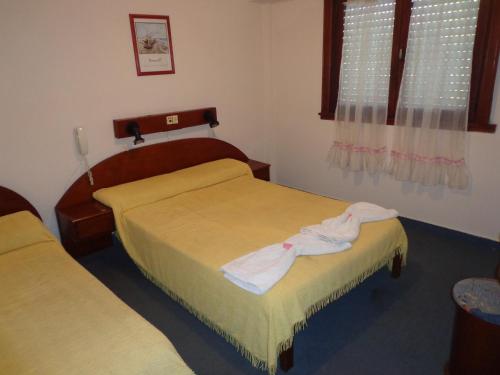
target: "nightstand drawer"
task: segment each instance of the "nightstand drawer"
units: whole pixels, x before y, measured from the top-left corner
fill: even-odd
[[[56,208],[56,213],[60,230],[61,240],[66,250],[74,257],[84,255],[112,245],[112,233],[115,229],[114,220],[112,210],[96,201],[90,201],[80,204],[62,208]]]
[[[112,212],[80,220],[75,222],[74,231],[74,239],[83,239],[93,237],[100,235],[104,232],[112,232],[114,229],[114,220]]]

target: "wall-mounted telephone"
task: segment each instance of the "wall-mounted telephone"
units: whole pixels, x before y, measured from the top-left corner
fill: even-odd
[[[90,185],[94,185],[94,183],[92,173],[87,160],[86,156],[88,153],[88,142],[86,134],[84,128],[80,127],[76,127],[78,128],[75,128],[75,134],[76,142],[79,154],[82,156],[85,166],[87,173],[89,179]]]
[[[75,133],[78,150],[80,154],[80,155],[85,156],[88,154],[88,143],[85,131],[82,127],[79,127],[75,129]]]

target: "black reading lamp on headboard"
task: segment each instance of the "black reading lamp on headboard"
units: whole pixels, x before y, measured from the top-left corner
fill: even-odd
[[[211,128],[213,128],[219,125],[219,123],[214,112],[210,110],[208,110],[204,112],[203,116],[205,121],[207,121],[207,122]]]
[[[138,123],[134,121],[127,124],[127,133],[135,137],[134,142],[133,140],[134,145],[140,144],[145,142],[144,138],[142,138],[140,131],[140,127]]]

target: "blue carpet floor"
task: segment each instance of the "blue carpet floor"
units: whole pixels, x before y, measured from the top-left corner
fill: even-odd
[[[451,298],[451,289],[455,282],[468,277],[492,277],[496,265],[500,259],[500,243],[469,236],[461,233],[406,219],[401,219],[409,239],[409,252],[408,263],[399,279],[392,279],[387,269],[382,269],[348,294],[326,307],[311,318],[306,329],[297,334],[295,340],[295,366],[286,374],[295,375],[323,374],[350,375],[364,374],[403,375],[441,374],[449,353],[454,315],[454,305]],[[235,374],[266,374],[251,366],[235,349],[144,278],[120,246],[115,246],[79,259],[80,263],[90,271],[131,307],[168,336],[188,365],[198,374]]]

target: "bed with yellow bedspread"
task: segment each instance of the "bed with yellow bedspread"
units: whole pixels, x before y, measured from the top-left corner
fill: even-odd
[[[93,196],[113,209],[119,235],[128,253],[145,275],[200,319],[234,345],[256,366],[275,373],[278,355],[291,346],[294,334],[304,326],[307,318],[328,303],[340,297],[383,266],[389,265],[396,254],[407,255],[407,237],[398,219],[363,224],[359,237],[348,251],[327,255],[298,257],[289,272],[267,293],[259,296],[245,291],[225,279],[220,269],[222,265],[248,253],[274,243],[282,242],[305,226],[319,223],[324,219],[342,214],[349,203],[318,196],[255,179],[246,164],[235,160],[223,159],[167,174],[99,190]]]
[[[25,210],[0,217],[0,374],[10,375],[35,374],[183,374],[194,374],[183,361],[167,338],[120,300],[67,254],[52,235],[35,216]]]

